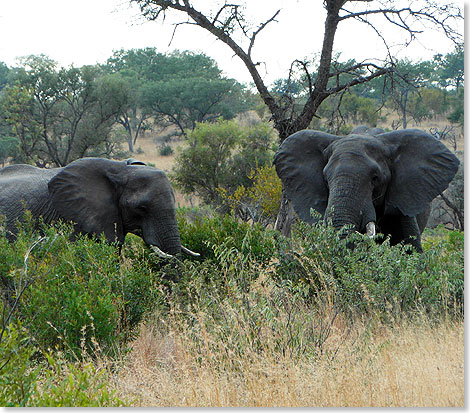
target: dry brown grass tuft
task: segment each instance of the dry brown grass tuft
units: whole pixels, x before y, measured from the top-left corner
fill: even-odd
[[[345,335],[341,329],[336,329],[329,339],[323,353],[316,358],[297,360],[267,351],[263,354],[252,354],[248,351],[242,356],[232,355],[230,363],[220,364],[220,355],[209,349],[214,348],[211,337],[206,337],[206,347],[196,353],[191,338],[180,329],[170,329],[171,333],[163,335],[150,325],[143,326],[122,369],[117,373],[116,386],[119,397],[135,400],[135,406],[287,406],[291,407],[310,406],[324,407],[365,406],[410,407],[414,406],[437,407],[464,406],[464,322],[443,322],[436,326],[422,321],[391,326],[382,326],[371,329],[358,322],[354,328],[356,335]],[[332,348],[328,351],[329,341]],[[339,340],[342,344],[336,347]]]

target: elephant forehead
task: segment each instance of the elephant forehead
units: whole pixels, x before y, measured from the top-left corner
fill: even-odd
[[[352,136],[335,141],[331,146],[331,152],[330,156],[341,156],[349,154],[349,155],[366,156],[372,157],[376,159],[386,154],[386,148],[382,142],[374,138],[370,138],[362,136]]]
[[[155,168],[147,167],[139,166],[141,167],[132,167],[131,173],[129,175],[129,181],[128,183],[137,188],[140,188],[152,186],[160,186],[166,184],[168,180],[164,172]]]
[[[174,197],[171,185],[166,175],[163,171],[154,168],[141,166],[134,170],[130,175],[125,187],[124,194],[124,199],[134,202],[151,202],[157,199],[167,199],[171,200]]]

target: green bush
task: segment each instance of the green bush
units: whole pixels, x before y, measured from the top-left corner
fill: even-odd
[[[0,325],[0,329],[5,328],[2,332],[0,339],[0,406],[5,407],[24,406],[28,405],[29,400],[36,389],[36,382],[39,375],[39,368],[32,363],[31,359],[35,351],[31,344],[29,339],[19,323],[8,323],[3,318]],[[4,310],[3,306],[0,303],[0,308]],[[1,313],[5,316],[5,311]]]
[[[160,156],[170,156],[174,153],[173,149],[170,145],[166,144],[160,146],[159,151]]]
[[[110,377],[105,370],[98,371],[92,363],[85,363],[75,364],[48,356],[47,358],[49,365],[42,372],[43,376],[40,388],[32,396],[28,406],[43,407],[121,407],[127,404],[115,395],[115,391],[110,391],[106,388]]]
[[[44,227],[41,237],[31,229],[31,222],[23,226],[16,242],[8,243],[4,234],[0,234],[0,270],[4,300],[1,320],[7,331],[0,339],[0,360],[10,360],[0,368],[0,403],[9,406],[112,406],[124,404],[106,389],[107,374],[90,364],[96,353],[112,354],[130,339],[141,321],[152,316],[163,330],[168,327],[167,317],[173,317],[172,328],[184,328],[190,340],[187,350],[200,354],[207,352],[207,345],[217,357],[211,360],[216,368],[238,368],[230,364],[234,354],[246,356],[248,362],[263,352],[301,357],[325,350],[323,345],[338,313],[347,321],[358,317],[391,322],[398,318],[424,314],[432,318],[463,315],[464,287],[464,233],[442,229],[427,230],[423,238],[424,253],[418,254],[406,246],[390,246],[387,239],[381,245],[357,233],[341,241],[337,231],[321,224],[310,226],[300,222],[294,226],[292,239],[287,240],[274,231],[240,221],[229,215],[203,216],[194,210],[180,209],[177,213],[183,244],[203,254],[199,259],[187,258],[168,261],[155,258],[139,237],[129,236],[120,253],[115,245],[86,237],[77,237],[74,243],[69,240],[71,230],[70,226]],[[17,300],[19,305],[9,321],[5,316]],[[348,242],[354,245],[354,249],[345,247]]]
[[[101,351],[109,355],[131,337],[147,311],[155,305],[158,290],[153,288],[157,275],[148,267],[148,261],[132,260],[132,264],[122,259],[117,246],[103,241],[80,236],[70,243],[71,226],[45,227],[42,237],[30,230],[27,225],[21,231],[15,243],[7,243],[4,233],[0,237],[0,270],[2,274],[3,293],[8,297],[8,303],[13,304],[20,291],[24,289],[15,317],[24,320],[24,326],[42,351],[61,349],[71,357],[80,359],[83,353]],[[136,251],[133,255],[142,256],[144,247],[129,246],[125,250],[129,255],[133,247]]]
[[[186,218],[188,210],[183,208],[177,211],[177,217],[181,235],[182,243],[193,251],[198,251],[201,255],[201,260],[206,259],[216,260],[215,247],[223,247],[227,249],[234,248],[239,251],[246,257],[256,262],[263,263],[267,263],[274,255],[276,251],[275,233],[273,230],[265,229],[259,224],[252,225],[238,220],[229,215],[210,217],[206,217],[198,215],[194,218],[193,222],[189,222]]]
[[[106,387],[109,377],[106,371],[98,371],[91,363],[81,364],[75,364],[62,360],[60,354],[57,358],[47,353],[45,359],[39,362],[35,356],[37,348],[26,334],[26,330],[16,323],[2,324],[6,327],[0,338],[0,406],[5,407],[112,407],[124,406],[124,402],[116,397],[114,392],[108,391]]]
[[[240,185],[252,185],[248,177],[253,169],[271,162],[274,151],[274,131],[268,124],[262,123],[249,127],[241,127],[234,121],[219,120],[214,123],[198,123],[195,128],[188,136],[188,146],[177,155],[172,177],[181,190],[187,194],[196,193],[205,203],[216,206],[220,206],[220,199],[218,188],[223,188],[232,193]]]
[[[273,165],[266,164],[251,171],[248,176],[251,182],[249,187],[242,185],[238,186],[232,194],[226,188],[219,188],[219,193],[222,204],[226,206],[230,213],[245,221],[250,221],[259,223],[266,227],[268,224],[274,225],[280,206],[282,191],[282,183],[276,173]]]
[[[449,232],[439,238],[439,243],[424,242],[425,253],[420,254],[412,250],[410,246],[399,245],[391,247],[387,239],[380,244],[360,234],[353,234],[345,240],[339,240],[338,233],[331,227],[326,228],[321,224],[310,226],[300,223],[296,226],[294,238],[294,254],[287,254],[281,257],[277,276],[281,281],[286,280],[307,286],[313,295],[328,289],[338,306],[354,313],[377,312],[389,316],[423,311],[435,314],[449,311],[460,313],[463,309],[463,279],[464,275],[463,234],[459,232]],[[354,249],[347,248],[346,243],[354,243]]]

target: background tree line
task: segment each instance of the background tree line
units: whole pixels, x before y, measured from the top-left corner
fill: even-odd
[[[19,66],[11,68],[0,62],[0,159],[3,163],[9,156],[16,162],[28,162],[43,166],[63,166],[80,157],[89,156],[119,157],[124,155],[123,143],[127,142],[127,151],[133,153],[136,141],[143,132],[150,129],[158,131],[170,125],[176,126],[178,134],[185,136],[188,130],[193,130],[197,122],[205,122],[221,117],[231,119],[238,113],[252,108],[256,99],[245,87],[233,79],[226,78],[213,60],[203,54],[195,54],[190,52],[158,53],[152,48],[116,52],[102,65],[63,68],[45,55],[24,57]]]
[[[225,77],[215,62],[204,54],[195,54],[187,51],[168,54],[157,53],[154,48],[116,51],[103,65],[63,68],[46,56],[32,56],[22,59],[20,66],[10,68],[0,61],[0,159],[3,163],[9,157],[17,161],[48,165],[62,166],[82,156],[124,156],[123,142],[127,143],[125,151],[135,152],[135,144],[144,131],[153,130],[159,132],[172,124],[175,128],[175,134],[187,138],[188,131],[194,130],[198,122],[211,122],[220,117],[231,120],[237,114],[254,108],[267,119],[267,108],[256,93],[246,85]],[[463,126],[464,60],[463,47],[459,47],[446,55],[436,55],[432,60],[415,62],[408,60],[398,61],[392,76],[372,79],[368,82],[351,87],[325,99],[311,123],[312,127],[336,133],[347,133],[352,124],[364,123],[374,126],[393,115],[397,118],[392,122],[393,128],[408,127],[410,119],[419,124],[422,120],[440,117],[448,118],[449,129],[435,132],[440,138],[455,139],[455,132],[451,126]],[[301,111],[308,97],[312,79],[305,74],[303,66],[293,67],[287,79],[279,79],[271,85],[270,92],[280,101],[289,101],[287,105],[294,114]],[[342,69],[359,65],[354,60],[341,63],[338,55],[333,66],[338,72],[338,79],[330,78],[329,83],[343,83],[358,75],[357,70],[350,74]],[[318,63],[313,59],[308,64],[313,67]]]

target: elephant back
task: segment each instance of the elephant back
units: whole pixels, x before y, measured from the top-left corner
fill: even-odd
[[[13,176],[27,175],[36,174],[40,173],[41,169],[37,167],[31,165],[25,164],[13,164],[0,169],[0,177],[10,176],[15,177]]]
[[[0,215],[4,215],[6,220],[6,226],[9,231],[15,232],[15,221],[23,218],[25,209],[30,210],[34,217],[43,216],[45,222],[51,222],[54,218],[54,212],[51,206],[48,191],[48,181],[63,168],[49,169],[43,169],[28,165],[11,165],[0,170]]]

